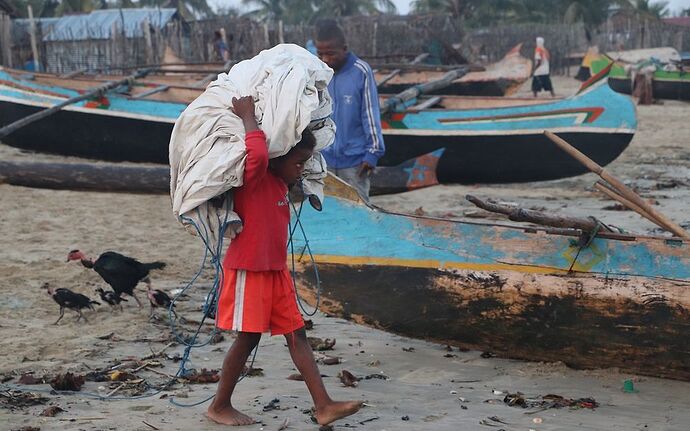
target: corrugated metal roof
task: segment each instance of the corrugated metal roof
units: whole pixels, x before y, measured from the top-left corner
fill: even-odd
[[[164,27],[173,17],[177,13],[175,8],[163,8],[159,9],[151,8],[135,9],[113,9],[99,10],[83,15],[73,15],[50,19],[49,23],[43,23],[52,27],[47,32],[44,24],[44,34],[43,41],[66,41],[100,39],[110,39],[114,26],[119,32],[124,28],[125,35],[129,38],[142,37],[142,23],[148,18],[150,25],[158,29]],[[41,23],[47,19],[40,19]],[[27,20],[15,20],[19,21],[29,21]]]

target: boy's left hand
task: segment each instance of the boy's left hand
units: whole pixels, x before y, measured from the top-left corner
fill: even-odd
[[[370,176],[373,172],[375,168],[375,167],[369,164],[368,162],[364,161],[360,166],[358,170],[358,175],[361,176]]]

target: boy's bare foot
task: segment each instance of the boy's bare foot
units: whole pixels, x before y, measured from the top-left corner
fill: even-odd
[[[208,418],[217,423],[227,425],[235,426],[250,425],[256,423],[254,419],[242,413],[230,406],[220,409],[214,409],[211,405],[208,409],[206,414]]]
[[[336,402],[334,401],[320,408],[316,409],[315,417],[320,425],[326,425],[344,417],[351,415],[359,411],[363,404],[363,401],[352,401]]]

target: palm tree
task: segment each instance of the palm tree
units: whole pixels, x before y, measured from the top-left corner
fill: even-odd
[[[361,15],[383,13],[396,13],[397,9],[392,0],[324,0],[317,6],[317,15],[324,16],[344,16]]]
[[[606,21],[609,8],[612,2],[611,0],[564,0],[561,10],[565,10],[563,17],[564,23],[573,23],[581,21],[588,27],[595,27]]]
[[[171,8],[175,8],[182,17],[187,20],[194,20],[198,18],[206,18],[214,16],[212,8],[208,5],[207,0],[139,0],[138,5],[140,7],[150,7]]]
[[[454,18],[467,17],[471,9],[472,0],[414,0],[411,4],[413,12],[419,13],[440,12],[450,13]]]
[[[55,11],[55,16],[61,16],[70,14],[89,13],[96,9],[100,7],[101,3],[94,0],[61,0],[58,6]]]
[[[628,0],[622,2],[624,7],[630,8],[640,14],[650,16],[659,19],[669,15],[670,12],[668,8],[669,1],[664,0],[655,2],[652,0]]]

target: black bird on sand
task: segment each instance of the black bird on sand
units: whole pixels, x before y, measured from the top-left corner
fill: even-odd
[[[141,280],[150,286],[149,271],[155,269],[162,269],[167,265],[163,262],[142,263],[134,259],[112,251],[104,252],[94,261],[79,250],[73,250],[68,253],[67,261],[80,260],[83,266],[94,269],[112,288],[115,293],[119,296],[126,294],[132,296],[141,308],[141,303],[134,293],[134,289]]]
[[[150,318],[154,317],[154,308],[161,308],[170,309],[170,305],[172,302],[172,300],[168,294],[161,290],[157,289],[153,290],[149,285],[147,288],[147,296],[149,300],[151,307],[151,311]],[[173,314],[177,317],[175,309],[174,310],[175,304],[173,304],[172,309]]]
[[[106,291],[101,288],[97,288],[96,291],[99,295],[102,300],[110,305],[113,309],[118,305],[121,311],[122,309],[121,301],[128,302],[127,299],[121,297],[116,293],[112,291]]]
[[[100,305],[100,303],[92,300],[88,297],[82,294],[77,293],[65,288],[53,289],[48,283],[44,283],[43,288],[47,288],[47,292],[60,307],[60,316],[54,324],[56,325],[64,316],[64,309],[68,308],[77,312],[78,314],[77,321],[83,318],[87,323],[88,321],[82,313],[82,309],[87,308],[93,310],[93,304]]]

